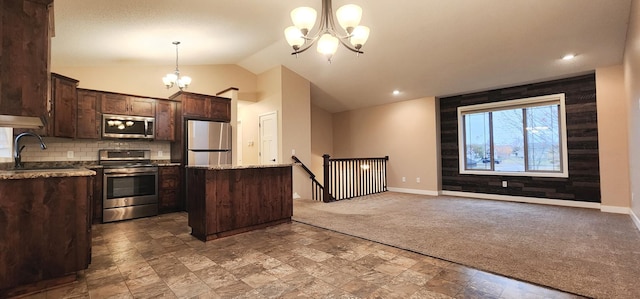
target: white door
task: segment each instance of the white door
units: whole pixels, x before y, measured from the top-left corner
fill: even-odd
[[[277,112],[270,113],[259,116],[260,136],[260,160],[262,165],[274,164],[278,163],[277,159],[278,155],[278,123]]]

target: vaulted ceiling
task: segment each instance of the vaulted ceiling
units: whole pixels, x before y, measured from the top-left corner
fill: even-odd
[[[181,40],[180,65],[236,64],[256,74],[282,64],[312,82],[312,103],[334,112],[429,96],[443,96],[568,76],[591,71],[598,67],[622,63],[631,0],[481,0],[399,0],[393,1],[333,0],[334,9],[348,3],[359,4],[363,9],[362,24],[371,28],[371,35],[360,57],[341,47],[330,64],[313,48],[297,57],[290,55],[291,50],[283,36],[283,29],[291,25],[289,12],[296,7],[309,6],[321,11],[321,0],[215,0],[55,0],[55,37],[52,42],[52,64],[56,66],[153,65],[170,65],[174,58],[172,41]],[[567,61],[560,59],[567,53],[577,53],[575,60]],[[391,95],[394,89],[400,90],[400,95]]]

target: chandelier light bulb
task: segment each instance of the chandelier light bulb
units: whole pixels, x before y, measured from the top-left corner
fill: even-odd
[[[338,38],[337,38],[332,35],[328,33],[324,33],[321,37],[318,42],[317,50],[318,52],[327,56],[330,58],[332,56],[336,53],[339,43],[339,42]]]
[[[294,25],[296,27],[301,31],[303,35],[306,35],[311,29],[314,25],[317,17],[317,12],[313,8],[307,7],[301,7],[294,9],[291,13],[291,18]]]
[[[287,41],[290,46],[297,50],[298,49],[303,45],[305,41],[301,32],[298,28],[294,26],[290,26],[285,29],[285,37]]]
[[[192,79],[190,78],[192,77],[187,76],[183,76],[182,78],[181,76],[181,81],[184,83],[185,87],[191,84]]]
[[[370,30],[368,27],[364,26],[358,26],[353,29],[352,35],[350,39],[351,44],[357,49],[359,49],[365,44],[368,39]]]
[[[348,4],[339,8],[336,12],[336,16],[339,23],[342,28],[350,35],[353,29],[359,25],[362,15],[362,9],[357,5],[352,4]]]

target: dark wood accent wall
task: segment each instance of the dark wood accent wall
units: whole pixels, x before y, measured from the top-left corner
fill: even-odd
[[[448,191],[468,192],[555,199],[591,202],[600,202],[600,188],[598,146],[595,73],[570,78],[462,95],[443,98],[439,98],[440,112],[442,180],[442,189]],[[485,103],[496,102],[547,95],[565,93],[569,178],[526,177],[522,176],[479,175],[459,174],[457,107]],[[503,188],[501,184],[503,180],[508,182],[508,187]]]

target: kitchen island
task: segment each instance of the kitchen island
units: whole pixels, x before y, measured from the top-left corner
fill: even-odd
[[[212,240],[218,238],[291,221],[292,213],[292,166],[288,164],[274,165],[236,166],[227,165],[217,166],[187,166],[186,170],[188,218],[189,225],[192,229],[192,235],[203,241]]]

